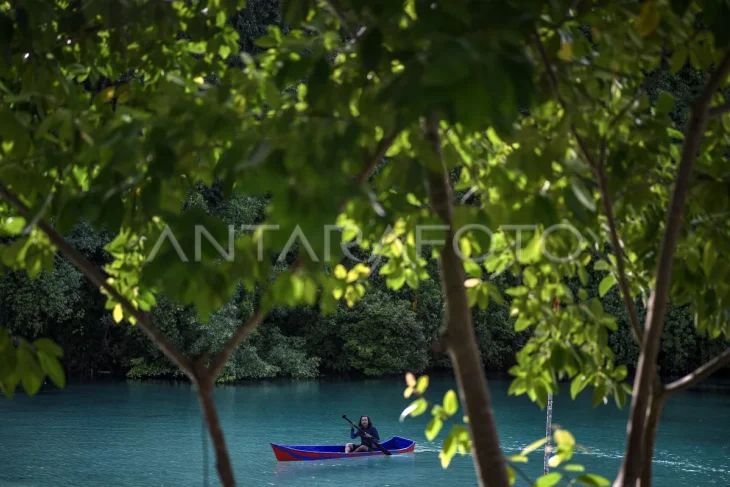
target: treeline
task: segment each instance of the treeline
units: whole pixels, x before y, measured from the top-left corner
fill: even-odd
[[[322,318],[317,309],[275,309],[230,359],[223,379],[229,381],[281,376],[299,378],[340,374],[379,375],[436,370],[451,367],[446,355],[433,351],[432,343],[438,338],[443,314],[443,301],[434,260],[428,270],[434,279],[424,282],[417,292],[405,286],[397,291],[389,290],[377,271],[370,281],[371,287],[364,300],[350,310],[342,303],[335,313]],[[69,376],[85,376],[107,370],[117,376],[140,377],[174,376],[179,373],[136,327],[115,324],[102,296],[67,260],[57,256],[54,271],[30,280],[25,273],[5,272],[0,278],[0,324],[14,334],[28,338],[50,336],[65,349],[64,365]],[[222,344],[240,322],[250,316],[257,305],[258,296],[241,288],[226,306],[216,312],[208,324],[201,325],[194,311],[160,295],[152,314],[153,322],[189,356]],[[685,374],[716,354],[723,344],[696,335],[692,318],[685,308],[674,306],[669,313],[659,360],[662,375]],[[474,309],[474,324],[484,365],[488,371],[506,371],[514,362],[515,353],[526,342],[529,332],[515,333],[508,307],[491,303],[486,311]],[[219,188],[200,185],[184,204],[189,208],[199,207],[237,227],[263,221],[267,198],[234,195],[226,201]],[[687,118],[687,99],[702,86],[703,74],[687,66],[675,74],[670,73],[668,57],[649,81],[648,94],[654,99],[660,90],[670,91],[678,101],[671,113],[677,127],[682,130]],[[230,20],[241,35],[240,49],[254,55],[260,50],[253,41],[266,33],[267,26],[276,25],[287,31],[281,21],[279,1],[248,0],[247,7]],[[607,312],[619,317],[619,329],[608,338],[619,362],[633,369],[638,353],[625,318],[624,306],[615,287],[601,299]],[[115,237],[80,220],[65,238],[91,262],[100,266],[112,260],[103,248]],[[595,296],[602,274],[590,274],[590,288]],[[513,285],[505,275],[496,282],[502,290]],[[236,66],[239,58],[230,55],[229,64]],[[278,267],[283,272],[291,262],[282,262]],[[646,309],[638,304],[642,321]]]
[[[443,317],[443,298],[438,278],[427,280],[417,292],[406,286],[397,291],[388,289],[384,278],[375,271],[366,297],[351,310],[344,303],[331,315],[321,316],[317,308],[276,308],[232,357],[221,380],[226,381],[280,377],[306,378],[344,374],[372,376],[439,370],[451,367],[448,358],[434,349]],[[53,273],[43,272],[33,281],[24,273],[8,272],[0,278],[0,321],[14,334],[28,338],[47,336],[57,341],[65,351],[64,365],[69,376],[88,376],[102,372],[135,378],[180,376],[179,372],[136,327],[115,323],[99,292],[65,259],[57,257]],[[152,312],[153,322],[190,357],[209,349],[216,350],[258,306],[258,294],[247,292],[241,286],[229,303],[215,313],[207,324],[201,324],[192,308],[173,302],[162,294]],[[485,311],[475,308],[474,321],[483,363],[488,371],[506,371],[514,362],[516,353],[526,341],[529,331],[516,333],[508,302],[503,307],[492,302]],[[670,313],[660,358],[661,372],[665,375],[685,374],[717,353],[722,344],[698,338],[690,314],[682,307],[674,307]],[[218,186],[208,187],[201,184],[187,199],[185,207],[202,209],[236,228],[261,222],[264,218],[267,199],[238,194],[225,201]],[[638,356],[623,313],[623,305],[615,288],[601,299],[606,310],[619,317],[619,328],[609,339],[618,361],[632,369]],[[112,260],[103,248],[114,237],[80,220],[66,238],[93,263],[100,266]],[[506,274],[497,278],[496,283],[501,290],[515,285],[514,278]],[[589,290],[597,296],[601,274],[590,274]],[[429,265],[430,276],[437,277],[438,269],[433,259]],[[277,265],[279,271],[285,272],[291,262],[283,261]],[[359,253],[357,257],[367,260],[368,255]]]

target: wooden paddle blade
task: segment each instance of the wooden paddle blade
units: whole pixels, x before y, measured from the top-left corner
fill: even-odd
[[[378,443],[374,441],[373,440],[373,444],[383,453],[387,456],[389,456],[393,454]]]

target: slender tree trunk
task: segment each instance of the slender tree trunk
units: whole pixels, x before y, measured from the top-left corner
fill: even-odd
[[[658,424],[664,404],[665,396],[660,393],[655,393],[652,398],[646,421],[646,429],[644,435],[644,442],[643,465],[641,473],[640,482],[640,487],[650,487],[652,480],[652,464]]]
[[[546,441],[544,455],[544,474],[548,474],[549,470],[548,459],[549,461],[551,450],[552,415],[553,403],[553,393],[548,394],[546,425]],[[553,303],[553,310],[554,314],[558,310],[560,301],[556,298]]]
[[[462,262],[454,247],[454,232],[452,228],[453,194],[447,172],[444,167],[438,130],[438,120],[432,117],[427,123],[425,134],[442,164],[441,171],[429,169],[429,195],[433,209],[449,228],[446,233],[446,243],[441,251],[439,260],[446,307],[446,346],[453,365],[461,401],[464,406],[472,439],[472,452],[479,486],[508,487],[509,483],[503,454],[500,448],[496,424],[491,405],[491,401],[472,323],[471,313],[464,285],[465,275]]]
[[[676,249],[683,223],[685,201],[690,187],[693,168],[702,143],[704,132],[708,119],[708,108],[713,96],[730,70],[730,52],[727,52],[708,81],[702,93],[693,104],[682,150],[681,157],[667,215],[665,231],[660,249],[655,278],[655,286],[648,303],[643,340],[643,348],[639,357],[627,430],[627,445],[622,465],[614,483],[614,487],[634,487],[640,479],[644,459],[646,423],[650,399],[653,393],[657,393],[655,385],[656,364],[670,290],[673,263]]]
[[[222,485],[226,487],[231,487],[235,486],[235,481],[232,467],[224,436],[217,413],[213,397],[214,384],[215,379],[206,374],[197,380],[198,396],[205,421],[214,449],[216,456],[216,466]]]
[[[552,418],[553,396],[551,392],[548,396],[547,410],[546,429],[546,437],[547,441],[545,445],[544,460],[544,474],[549,473],[549,468],[548,461],[550,457],[551,449],[551,442]]]

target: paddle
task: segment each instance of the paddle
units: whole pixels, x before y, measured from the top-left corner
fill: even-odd
[[[372,438],[369,440],[383,453],[388,456],[392,455],[392,453],[383,447],[376,441]],[[351,421],[344,414],[343,413],[342,418],[348,421],[352,426],[356,428],[364,435],[365,435],[365,433],[360,427],[356,425]]]

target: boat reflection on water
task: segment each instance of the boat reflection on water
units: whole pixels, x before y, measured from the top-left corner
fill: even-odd
[[[349,475],[358,471],[374,469],[391,468],[396,465],[400,467],[414,467],[416,461],[414,453],[405,455],[381,456],[369,456],[349,459],[333,459],[298,462],[278,462],[274,465],[273,472],[278,480],[283,481],[298,479],[302,481],[313,478],[324,480],[331,476]]]

